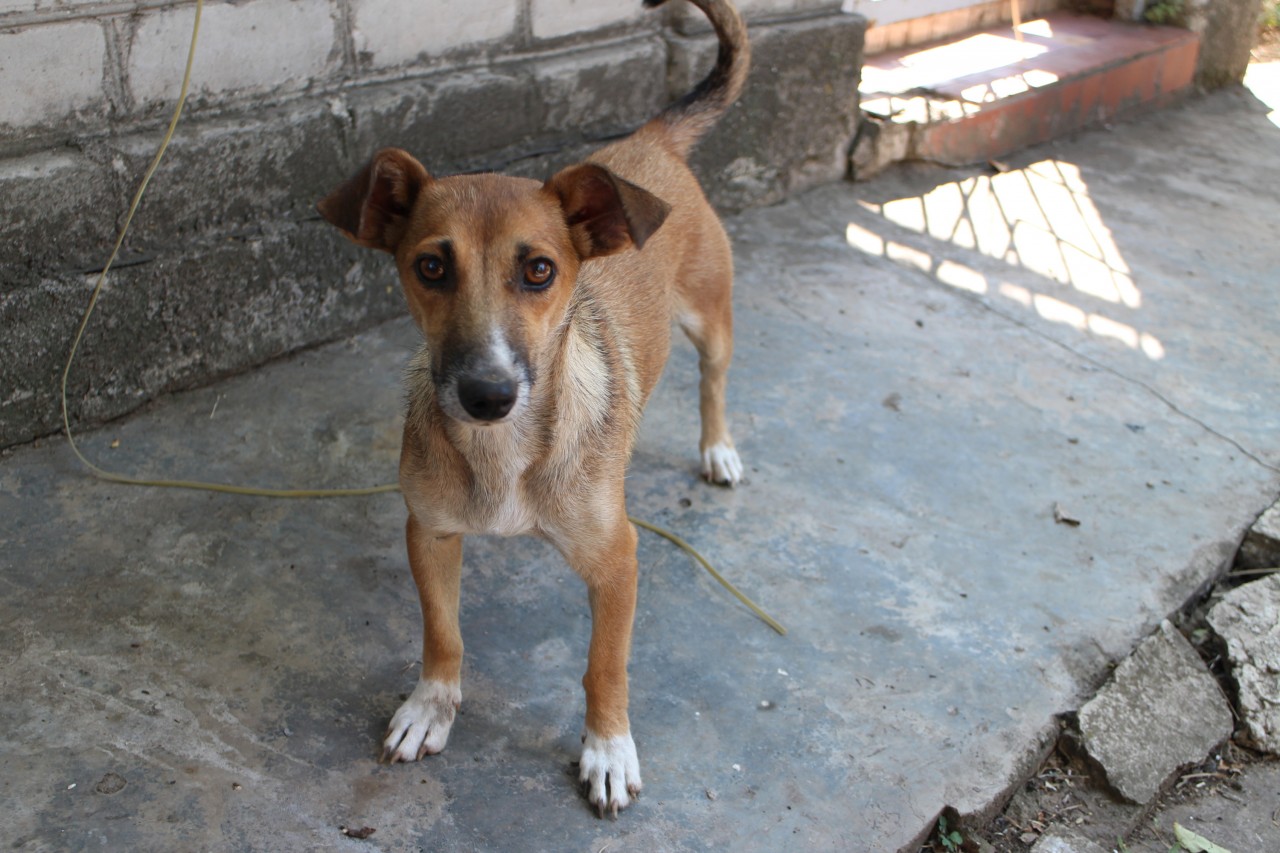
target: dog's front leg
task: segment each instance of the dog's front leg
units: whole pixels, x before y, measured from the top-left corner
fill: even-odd
[[[419,593],[423,622],[422,668],[419,681],[412,694],[394,714],[384,739],[382,760],[394,763],[418,760],[424,755],[439,753],[444,747],[461,700],[460,675],[463,648],[458,619],[462,549],[462,536],[436,537],[420,525],[411,514],[405,530],[410,564]]]
[[[586,697],[586,716],[579,776],[590,802],[602,816],[607,808],[615,814],[639,794],[642,786],[637,755],[629,727],[627,670],[637,588],[636,532],[622,511],[613,529],[601,531],[601,536],[582,537],[577,546],[564,550],[571,565],[587,584],[592,617],[592,629],[587,670],[583,680]]]

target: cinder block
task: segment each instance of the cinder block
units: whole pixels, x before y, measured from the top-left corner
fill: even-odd
[[[339,53],[336,47],[336,26],[329,0],[255,0],[247,3],[206,5],[202,18],[199,43],[192,73],[192,93],[215,97],[240,90],[268,90],[274,93],[300,88],[335,68]],[[132,34],[126,79],[130,92],[141,106],[174,99],[178,92],[189,47],[195,10],[193,5],[145,13]]]
[[[504,164],[502,171],[506,174],[543,181],[565,168],[583,161],[602,146],[596,142],[569,145],[512,160]]]
[[[859,16],[838,14],[805,20],[751,27],[753,68],[742,98],[695,149],[690,161],[714,205],[726,211],[779,200],[789,193],[846,176],[847,159],[858,123],[858,85],[866,20]],[[713,63],[717,44],[712,36],[672,39],[671,97],[681,96],[700,80]]]
[[[450,72],[414,81],[402,81],[351,92],[348,99],[354,120],[354,138],[349,147],[361,163],[377,149],[389,146],[401,147],[416,155],[430,171],[441,174],[480,169],[501,169],[507,159],[527,154],[547,144],[543,121],[543,105],[531,74],[526,69],[502,69]]]
[[[604,27],[639,22],[646,18],[656,20],[657,16],[652,11],[646,12],[639,0],[531,0],[531,22],[533,37],[540,39],[557,38]]]
[[[422,54],[437,55],[478,43],[506,38],[514,32],[520,4],[517,0],[437,0],[429,5],[417,0],[354,0],[352,34],[358,59],[362,66],[385,68],[412,62]]]
[[[826,13],[833,14],[841,10],[842,0],[736,0],[735,4],[744,18],[749,22]],[[695,7],[686,3],[672,4],[671,13],[675,27],[682,34],[694,35],[709,31],[710,27],[705,15]]]
[[[664,42],[657,36],[628,44],[565,54],[538,62],[533,69],[535,83],[545,111],[544,130],[568,138],[596,138],[638,127],[667,105],[666,72],[667,54]]]
[[[120,213],[116,208],[113,182],[108,170],[81,154],[65,149],[56,153],[44,153],[0,161],[0,194],[5,212],[0,220],[0,293],[11,291],[32,275],[41,276],[89,267],[103,262],[115,237],[115,229]]]
[[[53,123],[78,110],[102,106],[105,102],[103,82],[106,41],[101,24],[76,21],[35,26],[10,32],[0,32],[0,124],[18,127]]]
[[[340,105],[336,109],[313,101],[296,107],[257,111],[251,118],[197,121],[181,125],[149,187],[131,230],[131,245],[144,250],[199,233],[225,234],[258,227],[260,222],[314,217],[313,205],[334,185],[338,177],[354,169],[345,152],[346,117]],[[130,135],[112,146],[107,156],[118,166],[130,193],[153,156],[161,134],[157,131]],[[122,211],[128,200],[123,195],[117,200],[116,211]]]
[[[830,12],[838,11],[842,5],[841,0],[739,0],[736,4],[741,13],[748,18],[760,16],[815,12],[819,11]]]
[[[30,23],[32,19],[38,17],[47,20],[53,17],[70,17],[78,12],[81,18],[103,13],[102,6],[109,5],[101,0],[0,0],[0,14],[13,14],[11,23],[21,26]]]
[[[14,291],[0,293],[0,351],[5,355],[0,361],[0,446],[23,442],[59,429],[58,382],[74,331],[87,303],[89,292],[81,276],[68,276],[58,279],[44,279],[27,273]]]
[[[292,225],[252,237],[215,241],[190,240],[170,247],[151,262],[113,271],[70,377],[69,406],[73,422],[93,423],[125,414],[156,395],[188,387],[262,363],[297,348],[341,336],[403,313],[403,300],[390,259],[357,249],[319,221]],[[6,444],[28,440],[60,428],[56,389],[72,334],[87,302],[92,280],[83,276],[57,276],[0,297],[0,389],[0,434]]]

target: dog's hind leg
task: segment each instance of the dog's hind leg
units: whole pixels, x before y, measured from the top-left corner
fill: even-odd
[[[701,437],[700,442],[702,476],[710,482],[732,486],[742,479],[743,467],[730,434],[726,418],[727,375],[733,352],[733,323],[731,293],[731,267],[718,266],[712,276],[715,280],[681,294],[677,314],[677,322],[699,352]]]
[[[419,592],[424,626],[421,677],[412,694],[393,715],[384,740],[382,760],[393,763],[419,760],[423,755],[438,753],[444,748],[461,699],[460,676],[463,648],[458,619],[462,551],[461,536],[455,535],[438,538],[427,531],[410,515],[406,530],[410,566]]]

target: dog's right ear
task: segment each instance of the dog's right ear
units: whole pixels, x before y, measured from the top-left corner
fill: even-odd
[[[358,245],[393,253],[403,237],[414,203],[422,189],[431,179],[424,167],[411,155],[402,150],[390,148],[379,151],[359,173],[333,191],[316,205],[322,216]]]

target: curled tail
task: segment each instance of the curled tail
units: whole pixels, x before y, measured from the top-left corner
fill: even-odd
[[[710,73],[690,92],[662,112],[655,120],[665,125],[672,143],[682,155],[686,155],[693,146],[718,120],[738,98],[744,85],[750,65],[750,51],[745,24],[731,0],[687,0],[706,15],[719,40],[717,59]],[[644,0],[644,5],[653,8],[663,5],[667,0]]]

